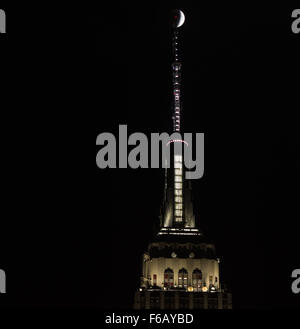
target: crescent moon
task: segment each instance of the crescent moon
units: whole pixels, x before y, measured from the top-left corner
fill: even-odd
[[[180,16],[179,21],[177,27],[179,27],[183,25],[185,21],[185,17],[184,13],[180,10],[179,11]]]

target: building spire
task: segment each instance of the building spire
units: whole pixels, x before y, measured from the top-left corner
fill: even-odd
[[[173,42],[174,56],[174,60],[172,65],[173,83],[173,104],[174,108],[173,113],[173,132],[180,132],[181,128],[181,63],[179,62],[178,55],[178,31],[175,29],[173,32]]]
[[[179,33],[178,29],[182,26],[185,20],[184,13],[180,10],[172,10],[172,17],[173,39],[173,61],[172,65],[173,79],[173,108],[174,106],[173,115],[173,132],[180,132],[181,128],[181,64],[179,60]]]
[[[184,308],[197,309],[205,308],[232,309],[231,294],[227,291],[224,295],[220,285],[219,260],[216,256],[215,246],[205,240],[201,231],[196,227],[194,214],[190,181],[186,180],[184,174],[183,155],[176,146],[186,146],[185,142],[180,139],[174,139],[166,145],[170,147],[171,160],[170,168],[166,168],[164,200],[161,215],[160,228],[154,240],[148,246],[147,251],[143,254],[142,267],[142,274],[140,278],[140,287],[135,296],[134,309],[177,309]],[[184,23],[184,15],[179,9],[172,12],[173,36],[173,51],[174,56],[172,63],[174,102],[174,114],[173,118],[174,124],[174,130],[172,135],[176,136],[180,130],[180,113],[181,115],[180,88],[181,81],[180,72],[181,66],[178,51],[178,28]]]
[[[195,217],[193,207],[191,192],[191,186],[190,182],[186,181],[184,175],[183,157],[182,152],[177,152],[174,143],[184,143],[183,139],[174,139],[172,145],[174,146],[172,155],[171,168],[166,170],[165,177],[165,191],[162,215],[161,220],[161,227],[158,235],[203,235],[195,226]],[[172,65],[172,71],[173,99],[172,103],[173,117],[173,133],[181,133],[181,112],[182,108],[181,93],[181,67],[179,47],[179,30],[185,21],[185,17],[182,11],[177,9],[172,11],[171,21],[172,29],[172,48],[173,52]]]

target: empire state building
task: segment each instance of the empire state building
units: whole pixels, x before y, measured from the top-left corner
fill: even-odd
[[[135,292],[134,309],[232,309],[231,293],[224,290],[220,283],[219,258],[217,258],[214,244],[208,241],[196,224],[193,207],[191,181],[186,179],[182,152],[177,153],[179,143],[184,146],[185,141],[177,139],[170,142],[171,154],[170,168],[166,169],[164,196],[160,217],[160,225],[142,258],[140,285],[139,289]],[[180,37],[179,31],[185,20],[184,12],[175,9],[172,14],[173,48],[172,80],[173,86],[173,133],[181,133],[181,113],[182,109],[181,92],[181,66],[179,51]]]

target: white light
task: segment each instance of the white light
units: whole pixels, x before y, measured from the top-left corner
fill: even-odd
[[[179,27],[183,25],[185,21],[185,17],[184,13],[180,10],[179,9],[180,15],[179,21],[177,27]]]
[[[175,140],[168,141],[167,146],[172,143],[178,142],[186,144],[188,146],[189,146],[188,142],[187,142],[184,140],[179,139],[175,139]],[[182,162],[180,161],[179,161],[175,159],[176,162]]]

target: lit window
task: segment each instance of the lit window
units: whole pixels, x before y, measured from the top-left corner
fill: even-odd
[[[175,210],[175,216],[180,217],[182,217],[182,210]]]
[[[175,183],[175,189],[182,189],[182,183]]]
[[[201,291],[202,283],[202,273],[199,269],[195,269],[192,274],[192,283],[194,291]]]
[[[177,168],[182,169],[182,163],[180,162],[175,162],[174,164],[174,168]]]
[[[182,164],[181,157],[182,159],[181,155],[175,155],[174,167],[175,169],[177,168],[182,169]]]
[[[182,162],[182,155],[176,155],[174,156],[175,162]]]
[[[173,287],[174,283],[174,274],[172,269],[169,268],[165,270],[164,275],[164,287],[169,288],[169,287]]]
[[[182,169],[178,169],[180,168],[176,169],[175,170],[175,175],[182,175]]]
[[[175,176],[175,182],[182,182],[182,176]]]
[[[175,202],[178,203],[182,203],[182,197],[175,197]],[[181,192],[182,195],[182,191],[180,190],[175,190],[175,195],[176,193],[176,191]]]
[[[175,188],[175,195],[182,196],[182,190],[176,190]],[[179,201],[178,200],[178,202],[179,202]],[[181,202],[181,201],[180,200],[180,202]]]
[[[184,288],[187,289],[188,283],[188,273],[186,269],[183,268],[179,271],[178,276],[178,285],[180,288]]]
[[[182,217],[175,217],[175,222],[182,222]]]
[[[175,205],[175,209],[178,210],[182,210],[183,205],[180,203],[176,203]]]

